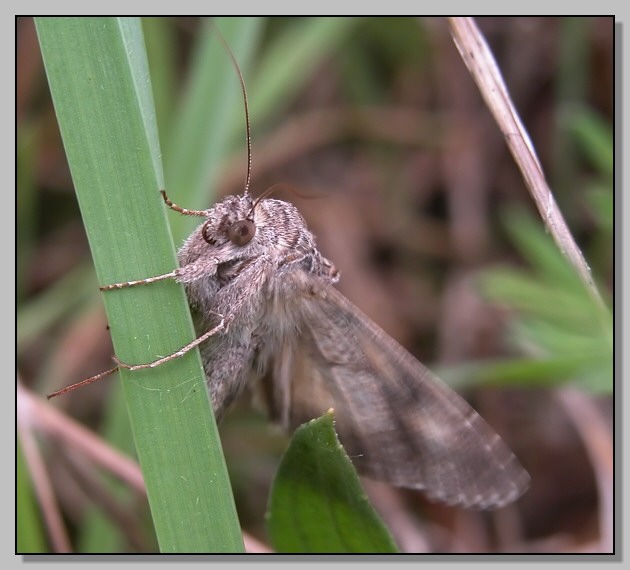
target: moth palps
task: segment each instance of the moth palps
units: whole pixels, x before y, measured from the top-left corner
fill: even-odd
[[[271,417],[290,430],[334,407],[338,436],[361,474],[399,486],[424,490],[430,498],[467,507],[497,508],[517,499],[527,487],[530,478],[506,445],[466,401],[444,384],[333,287],[340,277],[333,264],[318,251],[314,237],[295,206],[277,199],[254,199],[247,193],[228,197],[206,211],[187,210],[174,204],[162,193],[168,206],[182,214],[205,217],[204,221],[188,238],[178,252],[179,268],[165,275],[101,287],[106,290],[145,284],[171,278],[183,284],[197,320],[198,338],[178,352],[150,363],[134,366],[118,363],[132,370],[156,366],[199,346],[217,419],[248,385],[266,379],[262,387]]]

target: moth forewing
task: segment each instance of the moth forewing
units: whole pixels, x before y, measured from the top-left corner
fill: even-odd
[[[270,404],[270,410],[291,429],[333,407],[340,439],[360,472],[365,475],[403,487],[424,489],[430,497],[451,504],[480,508],[496,508],[515,500],[528,486],[529,476],[500,438],[466,401],[449,388],[329,284],[320,282],[315,275],[304,291],[298,313],[297,339],[287,339],[274,361],[273,389],[267,389],[266,394],[275,398]],[[285,277],[304,283],[304,275]]]

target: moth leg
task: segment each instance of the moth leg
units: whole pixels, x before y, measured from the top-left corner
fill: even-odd
[[[149,284],[155,282],[168,279],[177,279],[177,269],[171,272],[163,275],[147,278],[140,280],[131,281],[118,283],[102,286],[99,289],[102,291],[107,291],[115,289],[119,289],[139,285]]]
[[[50,399],[68,392],[82,386],[90,384],[112,374],[122,368],[128,369],[132,371],[140,369],[153,368],[164,363],[182,356],[215,334],[221,331],[225,326],[225,320],[220,314],[221,322],[215,327],[190,343],[178,351],[172,354],[149,363],[140,365],[130,365],[123,363],[114,356],[113,359],[117,365],[116,367],[64,388],[56,391],[48,395],[46,399]]]
[[[101,291],[106,291],[123,288],[149,284],[160,281],[169,279],[173,279],[181,283],[185,283],[192,282],[206,275],[210,275],[211,272],[207,266],[191,264],[178,268],[170,272],[165,274],[132,281],[117,283],[99,287]]]
[[[105,377],[110,375],[119,370],[118,366],[111,369],[93,376],[84,380],[71,385],[53,392],[47,396],[47,400],[56,397],[80,387],[93,383]]]
[[[113,359],[118,366],[132,371],[144,369],[153,368],[180,357],[184,355],[214,335],[225,329],[225,320],[223,316],[219,315],[221,319],[220,323],[202,335],[172,354],[166,356],[145,364],[133,365],[126,364],[117,359],[114,355]]]

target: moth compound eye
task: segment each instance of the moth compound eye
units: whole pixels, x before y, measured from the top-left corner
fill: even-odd
[[[243,219],[245,220],[240,220],[233,223],[228,230],[228,237],[232,243],[239,246],[243,246],[250,242],[254,236],[257,228],[252,220]]]

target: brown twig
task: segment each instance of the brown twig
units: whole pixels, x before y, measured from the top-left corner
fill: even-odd
[[[548,185],[530,139],[512,102],[494,58],[484,38],[471,17],[453,17],[448,19],[454,41],[466,65],[478,86],[482,95],[504,136],[511,152],[524,177],[527,186],[548,229],[562,253],[576,269],[597,303],[604,304],[592,278],[590,270],[567,225]]]

